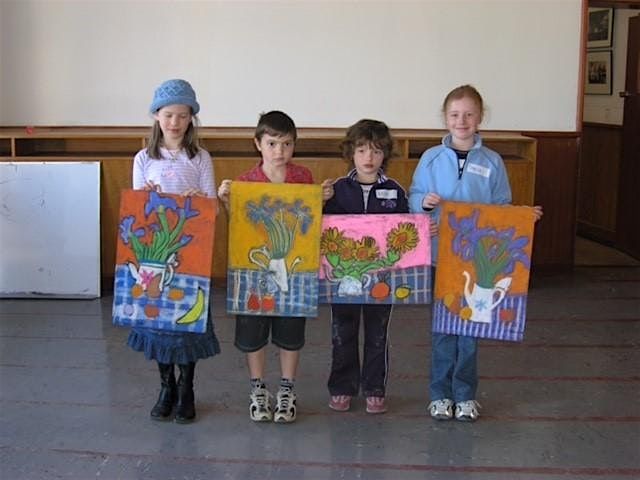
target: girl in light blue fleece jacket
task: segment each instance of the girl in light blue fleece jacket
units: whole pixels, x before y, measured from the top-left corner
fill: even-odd
[[[511,202],[511,190],[504,163],[500,155],[494,151],[482,145],[482,140],[477,131],[483,117],[484,110],[482,98],[476,89],[468,84],[453,89],[445,98],[443,108],[446,127],[449,132],[443,139],[442,144],[431,148],[424,152],[415,171],[409,193],[410,212],[428,212],[437,223],[440,213],[438,206],[441,200],[491,204],[507,204]],[[476,395],[478,382],[477,367],[477,338],[473,337],[433,333],[429,412],[432,417],[439,420],[457,419],[463,421],[474,421],[479,417]],[[432,240],[432,265],[436,265],[438,248],[437,235]],[[542,216],[542,207],[533,207],[536,220]]]

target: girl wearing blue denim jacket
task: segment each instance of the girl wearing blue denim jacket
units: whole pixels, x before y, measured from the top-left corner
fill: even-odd
[[[503,160],[498,153],[482,145],[482,139],[477,132],[484,113],[482,98],[476,89],[468,84],[453,89],[444,100],[443,109],[446,127],[449,132],[443,139],[442,144],[431,148],[424,152],[415,171],[409,193],[410,212],[428,212],[438,222],[440,213],[439,204],[441,200],[491,204],[507,204],[511,202],[511,190]],[[474,421],[479,417],[476,395],[478,382],[477,365],[477,337],[432,333],[432,352],[429,413],[434,419],[445,420],[453,418],[463,421]],[[436,266],[438,247],[437,235],[432,240],[432,264]],[[538,219],[542,214],[541,207],[534,207],[534,214]]]

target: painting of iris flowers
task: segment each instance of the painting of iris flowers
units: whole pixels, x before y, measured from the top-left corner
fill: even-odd
[[[116,258],[114,289],[113,320],[116,325],[149,327],[159,329],[202,333],[206,330],[209,302],[210,281],[216,208],[216,200],[197,196],[187,197],[143,191],[126,190],[122,192]]]
[[[278,184],[234,181],[231,187],[230,201],[229,246],[227,281],[227,309],[228,313],[257,315],[303,317],[317,317],[318,291],[319,243],[321,219],[321,189],[318,185]]]
[[[449,202],[441,204],[439,253],[434,300],[433,332],[515,341],[522,341],[524,333],[533,233],[534,216],[530,207],[499,206]]]

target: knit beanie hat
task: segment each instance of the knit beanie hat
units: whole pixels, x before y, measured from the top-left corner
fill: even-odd
[[[155,90],[153,100],[150,107],[150,112],[155,113],[161,108],[170,105],[177,104],[188,105],[191,109],[193,115],[197,114],[200,108],[196,98],[195,92],[189,82],[181,79],[172,79],[164,82]]]

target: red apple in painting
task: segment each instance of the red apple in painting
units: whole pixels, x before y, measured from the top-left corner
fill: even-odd
[[[506,310],[501,310],[499,314],[499,318],[501,322],[507,323],[511,322],[515,320],[516,314],[515,310],[511,309],[504,309]]]
[[[271,312],[275,310],[275,299],[272,295],[266,294],[262,299],[262,311],[267,312]]]
[[[247,302],[247,306],[248,310],[253,311],[259,311],[260,309],[260,300],[257,294],[253,293],[251,293],[249,297]]]

